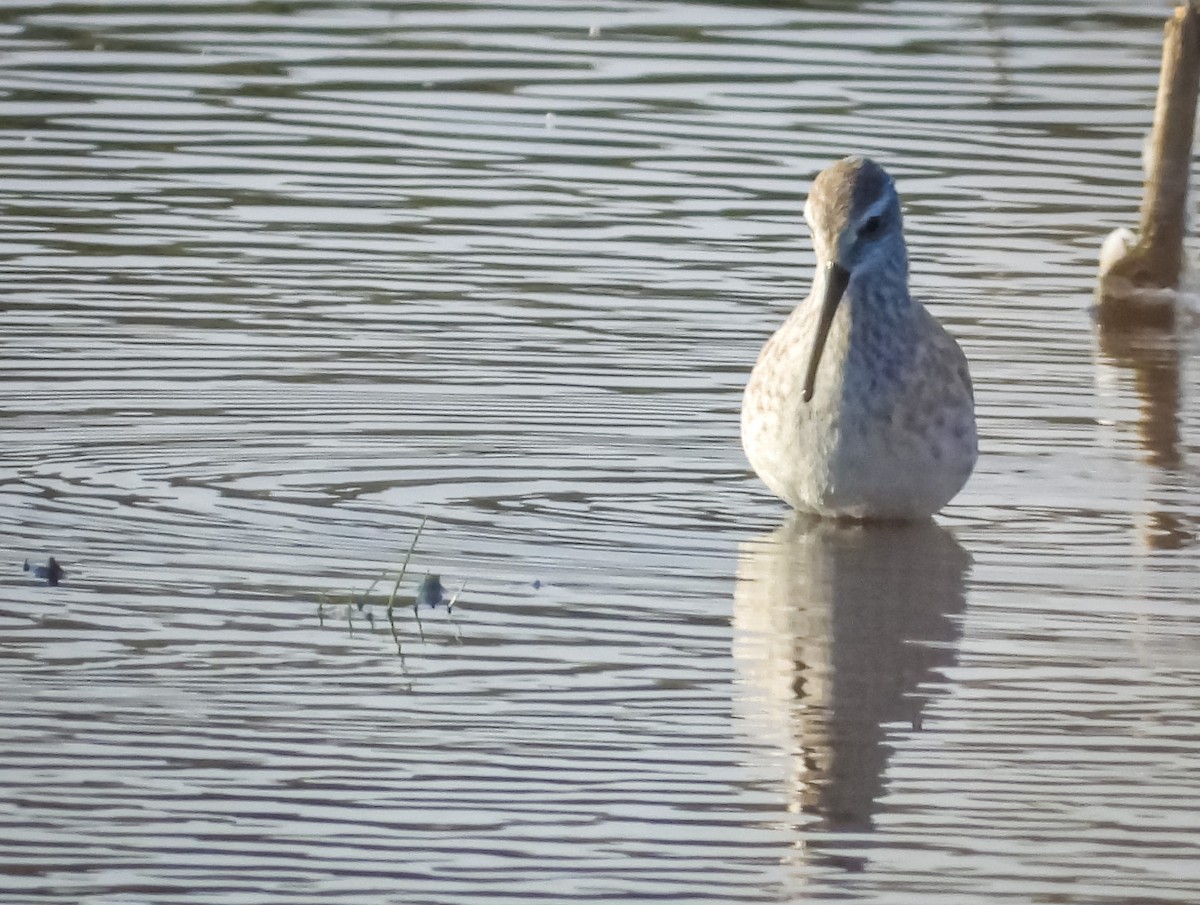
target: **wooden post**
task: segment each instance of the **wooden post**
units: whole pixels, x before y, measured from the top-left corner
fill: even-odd
[[[1183,241],[1187,223],[1188,190],[1197,102],[1200,91],[1200,11],[1192,3],[1177,7],[1165,26],[1162,63],[1145,183],[1139,236],[1136,245],[1105,274],[1101,294],[1101,313],[1138,322],[1144,319],[1133,310],[1146,308],[1120,298],[1130,290],[1153,288],[1174,289],[1178,283],[1183,260]],[[1148,307],[1159,311],[1147,319],[1162,320],[1161,301]],[[1124,305],[1130,310],[1113,310]],[[1126,293],[1118,288],[1124,282]]]
[[[1200,14],[1194,6],[1176,8],[1174,15],[1166,24],[1161,75],[1156,106],[1150,158],[1141,218],[1139,247],[1144,247],[1150,280],[1155,286],[1174,287],[1179,276],[1186,216],[1194,127],[1200,79]]]

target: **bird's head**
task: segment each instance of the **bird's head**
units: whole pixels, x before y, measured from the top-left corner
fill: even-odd
[[[822,171],[814,181],[805,205],[804,214],[811,230],[818,263],[817,288],[819,319],[804,383],[803,397],[806,402],[812,399],[816,374],[829,329],[840,302],[852,280],[875,273],[895,271],[902,282],[907,277],[907,260],[899,198],[891,178],[885,170],[869,158],[847,157]]]

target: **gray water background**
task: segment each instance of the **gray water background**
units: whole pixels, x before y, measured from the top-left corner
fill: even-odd
[[[0,656],[0,900],[17,903],[921,902],[1193,903],[1200,899],[1200,609],[1195,332],[1100,334],[1089,316],[1100,239],[1135,220],[1167,4],[1104,0],[1027,3],[289,2],[44,2],[0,9]],[[794,521],[747,470],[737,436],[740,391],[762,341],[806,292],[813,258],[800,211],[813,174],[849,152],[870,153],[894,173],[904,200],[915,291],[962,342],[975,379],[983,455],[973,480],[933,527],[855,530]],[[362,593],[382,569],[396,569],[425,517],[404,593],[427,571],[464,590],[454,609],[398,610],[400,653],[382,612],[317,611],[322,594]],[[33,581],[20,562],[54,554],[69,572],[57,589]]]

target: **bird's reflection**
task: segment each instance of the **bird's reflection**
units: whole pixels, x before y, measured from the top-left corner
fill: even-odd
[[[938,671],[955,663],[959,628],[952,616],[964,609],[964,581],[970,559],[950,533],[931,522],[909,525],[849,526],[795,515],[774,531],[742,545],[734,603],[735,657],[742,677],[740,714],[756,739],[781,745],[790,764],[787,782],[790,809],[810,815],[819,828],[836,832],[869,830],[883,787],[888,754],[887,724],[900,722],[918,729],[929,685],[942,679]]]

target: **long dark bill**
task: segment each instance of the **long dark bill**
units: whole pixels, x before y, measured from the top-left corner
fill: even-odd
[[[828,334],[839,304],[845,292],[850,276],[850,272],[836,263],[829,263],[825,269],[824,291],[820,301],[819,319],[811,350],[803,387],[802,398],[805,403],[810,402],[813,396],[816,375]]]

